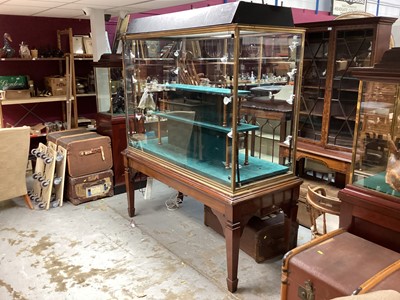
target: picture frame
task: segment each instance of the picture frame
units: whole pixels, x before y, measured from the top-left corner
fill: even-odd
[[[73,53],[76,54],[85,54],[85,52],[83,44],[83,36],[73,36]]]
[[[89,55],[93,55],[93,51],[92,38],[88,36],[84,36],[83,38],[83,42],[85,53]]]

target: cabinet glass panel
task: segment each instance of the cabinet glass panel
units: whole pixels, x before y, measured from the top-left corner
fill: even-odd
[[[122,66],[120,67],[94,67],[95,73],[96,89],[98,112],[103,113],[114,115],[125,115],[125,107],[124,90],[123,86],[124,82],[122,78]]]
[[[287,86],[290,92],[285,99],[274,99],[293,106],[295,90],[296,72],[300,67],[303,31],[291,28],[287,33],[275,30],[268,32],[268,28],[254,26],[241,28],[232,25],[205,30],[199,29],[161,33],[161,38],[147,37],[152,35],[140,34],[128,36],[124,44],[124,66],[126,74],[126,93],[128,109],[128,146],[161,160],[178,170],[205,180],[231,187],[238,188],[260,181],[292,174],[292,159],[279,159],[279,152],[275,151],[275,160],[271,153],[271,143],[268,139],[256,144],[262,146],[252,149],[249,140],[252,136],[258,139],[260,128],[258,122],[249,122],[248,116],[241,111],[242,105],[252,97],[251,89],[255,87],[275,85]],[[293,154],[293,136],[291,121],[294,115],[292,111],[287,125],[289,138],[277,136],[278,140],[285,140],[289,149]]]
[[[366,67],[371,65],[371,56],[372,42],[374,35],[374,29],[361,29],[359,30],[338,30],[336,37],[336,50],[332,89],[328,138],[327,142],[330,144],[347,147],[351,147],[354,135],[355,119],[357,104],[359,80],[349,74],[349,67]]]
[[[325,91],[328,56],[329,41],[330,31],[324,32],[310,32],[306,34],[306,40],[304,54],[304,66],[302,91],[300,101],[299,121],[298,136],[317,141],[321,141],[321,134],[323,114],[324,104],[324,95]]]
[[[368,81],[362,81],[362,92],[359,118],[358,135],[355,145],[357,159],[354,167],[353,184],[399,197],[400,195],[400,163],[397,150],[400,144],[400,114],[398,104],[400,98],[399,91],[399,84]]]

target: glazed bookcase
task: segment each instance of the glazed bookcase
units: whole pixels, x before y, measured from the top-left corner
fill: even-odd
[[[354,136],[358,96],[359,79],[354,77],[349,71],[351,67],[368,67],[379,61],[384,53],[390,46],[392,25],[395,19],[384,17],[367,17],[365,18],[341,19],[329,21],[298,24],[298,26],[306,28],[303,70],[299,114],[297,159],[310,159],[320,161],[338,175],[336,179],[338,186],[342,187],[349,182],[350,176],[351,155]]]

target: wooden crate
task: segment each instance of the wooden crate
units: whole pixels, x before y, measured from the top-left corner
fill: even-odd
[[[1,90],[0,93],[0,98],[1,100],[20,99],[24,99],[29,98],[31,97],[29,89],[25,89],[21,90]]]

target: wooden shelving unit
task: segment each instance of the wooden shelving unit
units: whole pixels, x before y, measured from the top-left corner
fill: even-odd
[[[46,61],[52,61],[56,62],[65,63],[65,72],[67,84],[66,95],[59,96],[39,97],[30,97],[18,99],[0,99],[0,127],[4,127],[3,114],[3,105],[19,105],[24,106],[27,104],[37,104],[52,102],[64,102],[66,107],[63,107],[63,118],[67,125],[68,129],[71,128],[71,124],[72,114],[71,105],[76,101],[72,101],[75,99],[71,93],[71,60],[69,55],[64,56],[66,57],[60,58],[37,58],[33,59],[13,58],[4,58],[0,59],[0,63],[3,62],[8,62],[8,61],[16,63],[30,61],[34,61],[38,63]],[[26,116],[33,113],[33,108],[25,108],[26,114],[19,119],[17,123],[12,125],[18,126]],[[62,65],[60,65],[60,74],[64,72],[61,71],[63,70]],[[41,119],[44,123],[46,121]]]

